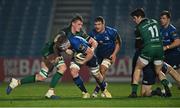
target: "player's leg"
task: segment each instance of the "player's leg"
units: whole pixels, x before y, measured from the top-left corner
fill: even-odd
[[[82,79],[79,74],[80,66],[74,62],[72,60],[70,67],[70,71],[73,78],[73,80],[76,85],[82,92],[82,98],[90,98],[90,95],[85,87],[84,83]]]
[[[110,67],[112,63],[110,59],[103,59],[103,60],[100,66],[100,73],[102,74],[104,81],[105,79],[106,73]],[[98,92],[99,94],[100,87],[97,85],[93,92],[92,96],[95,97],[97,97]]]
[[[164,86],[165,90],[165,95],[168,97],[172,96],[171,95],[171,94],[170,90],[168,86],[169,82],[166,78],[165,74],[160,70],[162,70],[162,66],[163,62],[162,60],[156,60],[154,61],[155,69],[156,73],[159,79],[160,80],[162,85]]]
[[[53,76],[50,83],[49,89],[46,94],[45,96],[46,98],[55,99],[59,99],[59,96],[56,96],[55,93],[54,89],[56,86],[59,80],[60,80],[67,68],[62,56],[60,57],[56,57],[55,64],[56,69],[57,67],[57,71]]]
[[[20,80],[13,78],[11,80],[6,90],[7,95],[8,94],[12,93],[10,92],[19,85],[22,85],[32,83],[39,81],[41,81],[45,80],[48,76],[48,72],[50,67],[52,67],[52,65],[49,61],[48,59],[44,58],[43,58],[41,62],[41,69],[39,73],[29,76],[25,77]]]
[[[180,75],[180,60],[177,58],[180,58],[180,53],[169,53],[165,55],[165,60],[164,61],[171,66],[170,69],[172,67],[174,70],[170,71],[173,73],[169,73],[170,75],[174,73],[174,74],[179,73]],[[175,78],[176,81],[180,80],[178,79],[180,78],[172,77],[177,75],[174,75],[171,77]],[[178,87],[180,90],[180,86],[178,83]],[[172,72],[175,70],[176,72]]]
[[[151,96],[152,94],[152,85],[155,84],[156,78],[156,73],[154,69],[154,66],[152,62],[151,61],[148,65],[143,68],[143,76],[141,90],[141,96]]]
[[[99,67],[91,67],[89,68],[92,75],[95,79],[102,92],[101,96],[107,98],[112,98],[111,94],[107,89],[107,84],[104,80],[104,79],[99,70]]]
[[[165,74],[166,72],[170,74],[175,81],[176,79],[177,84],[180,85],[180,75],[173,67],[168,64],[164,62],[162,70]]]
[[[101,73],[100,74],[99,65],[97,65],[98,63],[97,64],[97,59],[94,55],[93,58],[89,61],[87,62],[87,66],[89,66],[89,69],[92,75],[95,79],[100,88],[102,92],[102,96],[108,98],[112,98],[111,93],[108,91],[106,87],[107,87],[107,86],[106,82],[105,82],[103,77]]]
[[[142,97],[147,96],[149,96],[147,97],[151,96],[152,90],[152,85],[146,85],[142,84],[141,89],[141,96],[144,96]]]
[[[140,78],[141,73],[144,67],[149,63],[148,60],[145,59],[141,57],[139,57],[136,63],[136,65],[133,75],[133,81],[131,85],[132,90],[131,91],[131,95],[130,93],[129,97],[137,97],[137,93],[138,85]]]

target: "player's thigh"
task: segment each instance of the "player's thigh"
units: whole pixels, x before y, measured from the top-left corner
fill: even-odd
[[[90,60],[85,64],[89,67],[97,67],[98,65],[98,61],[96,56],[93,56],[91,60]]]
[[[145,68],[144,66],[143,73],[142,84],[147,85],[151,85],[155,84],[156,78],[156,72],[155,72],[153,63],[148,64]]]

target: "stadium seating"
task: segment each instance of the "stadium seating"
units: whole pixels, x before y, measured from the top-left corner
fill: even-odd
[[[172,21],[173,23],[179,20],[180,22],[180,12],[177,10],[180,10],[180,1],[176,0],[177,1],[169,0],[112,0],[93,0],[92,15],[91,19],[92,21],[95,17],[100,15],[104,17],[106,21],[106,24],[112,27],[114,27],[118,29],[123,41],[122,47],[120,55],[128,55],[132,56],[133,55],[134,45],[134,37],[133,39],[134,33],[133,34],[134,28],[134,24],[133,24],[130,16],[130,12],[136,8],[138,8],[143,7],[147,15],[147,17],[152,18],[159,19],[159,15],[162,10],[168,10],[172,11]],[[179,26],[176,26],[178,30],[179,28],[180,30]],[[91,29],[93,26],[94,25],[91,25]]]
[[[68,25],[71,18],[73,14],[78,13],[82,14],[85,19],[85,25],[88,30],[92,29],[93,25],[93,19],[97,16],[103,16],[105,19],[108,26],[114,27],[118,29],[123,41],[122,47],[120,55],[133,55],[134,45],[134,40],[133,35],[134,25],[131,20],[130,13],[133,9],[140,7],[144,7],[146,14],[147,12],[147,17],[152,18],[158,19],[159,15],[162,10],[168,10],[172,11],[172,22],[177,28],[177,30],[180,30],[180,26],[177,25],[180,23],[180,7],[180,1],[176,0],[177,1],[171,0],[112,0],[79,0],[73,1],[75,0],[0,0],[0,39],[1,43],[0,48],[0,56],[10,57],[14,57],[40,56],[40,51],[39,51],[45,42],[50,36],[51,29],[53,33],[57,32],[57,28],[62,28]],[[50,20],[52,14],[54,17],[53,21]],[[54,14],[51,13],[54,8]],[[54,2],[56,5],[52,6]],[[53,26],[50,25],[53,24]]]
[[[5,57],[19,57],[36,56],[40,56],[40,51],[39,51],[44,43],[45,43],[47,34],[48,32],[48,25],[50,20],[53,1],[51,0],[1,0],[0,3],[0,39],[1,43],[0,50],[0,56]]]

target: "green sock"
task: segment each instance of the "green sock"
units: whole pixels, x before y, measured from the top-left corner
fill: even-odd
[[[168,86],[169,82],[167,79],[163,79],[162,81],[161,79],[161,83],[164,87]]]
[[[132,89],[132,93],[137,93],[138,85],[139,84],[133,84],[131,85]]]
[[[54,88],[57,84],[59,80],[59,79],[64,75],[58,72],[56,72],[52,78],[50,84],[50,88]]]
[[[33,83],[35,82],[35,75],[31,75],[33,76],[28,76],[20,80],[21,85],[22,84]]]

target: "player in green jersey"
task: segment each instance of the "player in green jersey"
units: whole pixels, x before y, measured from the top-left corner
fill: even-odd
[[[153,62],[154,64],[156,73],[161,82],[165,89],[166,93],[167,96],[171,96],[171,93],[169,89],[168,84],[169,82],[167,81],[165,76],[161,70],[162,69],[163,59],[163,49],[162,40],[159,31],[159,25],[157,21],[153,19],[149,19],[145,18],[145,14],[143,9],[140,8],[133,11],[131,14],[132,17],[134,22],[137,24],[136,29],[136,33],[137,33],[139,37],[137,38],[141,39],[142,45],[142,49],[140,55],[137,60],[133,76],[132,87],[132,91],[129,97],[137,97],[137,93],[138,83],[140,79],[140,75],[142,71],[142,70],[149,62]]]
[[[54,89],[57,84],[59,80],[63,75],[67,68],[63,58],[61,55],[61,52],[64,52],[69,46],[69,42],[66,37],[64,32],[61,32],[57,34],[52,40],[47,43],[46,44],[42,50],[42,55],[41,68],[39,72],[29,76],[23,78],[19,80],[19,79],[12,78],[11,81],[8,86],[5,93],[10,94],[13,89],[20,85],[21,85],[38,82],[41,81],[43,81],[48,77],[49,71],[50,73],[55,66],[57,69],[56,73],[53,76],[51,80],[50,87],[48,91],[45,96],[46,96],[46,98],[54,99],[58,99],[59,97],[55,95],[54,90]]]

